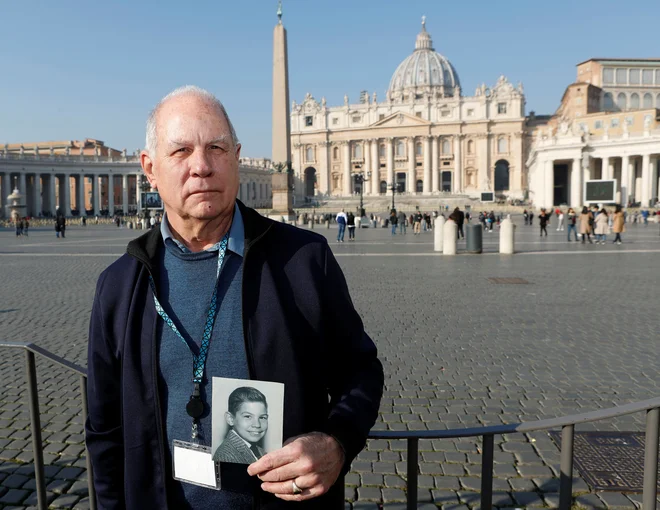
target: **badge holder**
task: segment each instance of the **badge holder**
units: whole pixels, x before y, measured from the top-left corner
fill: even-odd
[[[173,440],[173,463],[172,468],[173,478],[179,481],[216,490],[221,490],[220,475],[220,471],[219,464],[213,461],[210,447],[177,440]]]

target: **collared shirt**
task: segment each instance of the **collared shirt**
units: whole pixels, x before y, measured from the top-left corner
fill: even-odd
[[[234,214],[231,227],[229,232],[228,249],[237,254],[243,257],[244,253],[244,226],[242,216],[236,203],[234,209]],[[166,213],[164,213],[160,228],[162,237],[165,243],[172,242],[184,253],[192,253],[185,245],[173,237],[172,233],[169,227]],[[219,251],[221,240],[205,250],[209,252]]]

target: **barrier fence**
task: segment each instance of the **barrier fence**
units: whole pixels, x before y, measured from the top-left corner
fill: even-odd
[[[472,437],[481,437],[483,442],[481,473],[481,510],[492,510],[494,455],[495,435],[525,433],[561,428],[560,481],[559,510],[570,510],[572,501],[574,429],[576,425],[618,417],[639,412],[646,412],[645,455],[642,510],[657,510],[658,452],[660,429],[660,396],[652,399],[597,411],[563,417],[531,422],[460,429],[424,431],[371,431],[369,439],[406,440],[407,444],[407,510],[417,509],[418,495],[418,463],[420,439],[446,439]],[[48,508],[44,473],[44,466],[35,355],[42,357],[74,373],[79,376],[83,424],[87,417],[86,369],[33,344],[5,342],[0,344],[2,348],[23,350],[25,355],[25,372],[28,389],[33,455],[38,508],[44,510]],[[95,510],[96,506],[92,468],[88,453],[85,449],[90,510]]]

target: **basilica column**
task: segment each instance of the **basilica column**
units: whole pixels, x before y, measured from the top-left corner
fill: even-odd
[[[613,175],[612,162],[611,158],[607,157],[602,157],[602,163],[601,180],[611,180]]]
[[[432,136],[424,136],[424,162],[423,185],[423,194],[428,195],[431,193],[431,144]]]
[[[34,173],[34,183],[32,188],[33,198],[32,196],[33,210],[33,216],[39,216],[43,210],[41,193],[42,193],[41,179],[41,175],[38,173]]]
[[[318,144],[318,152],[319,170],[317,178],[317,189],[320,194],[330,194],[330,165],[329,161],[330,149],[329,151],[330,141],[323,141]]]
[[[436,192],[440,191],[440,181],[438,159],[439,161],[439,149],[438,151],[439,137],[432,137],[432,152],[431,156],[432,160],[431,170],[432,174],[431,191]]]
[[[372,176],[371,175],[372,182],[372,195],[380,195],[380,170],[379,147],[379,139],[371,139],[371,152]]]
[[[657,169],[658,167],[658,162],[659,156],[655,154],[650,160],[650,170],[649,170],[651,182],[650,187],[650,199],[652,200],[654,205],[658,198],[658,188],[659,190],[658,173]]]
[[[343,196],[352,196],[351,181],[351,167],[350,152],[351,146],[350,141],[343,141],[342,144],[343,170]]]
[[[114,215],[114,175],[110,174],[108,177],[108,207],[109,215],[112,216]]]
[[[582,203],[582,158],[575,158],[572,163],[570,184],[571,194],[570,201],[571,207],[576,208],[581,207]]]
[[[408,169],[406,183],[406,191],[414,194],[416,191],[416,165],[415,142],[415,137],[409,137],[407,140]]]
[[[122,175],[122,208],[124,215],[128,214],[128,177],[126,174]]]
[[[362,143],[363,143],[363,152],[364,160],[363,171],[363,175],[365,179],[369,179],[368,174],[371,168],[371,161],[370,140],[365,139]],[[363,193],[366,195],[371,195],[371,187],[367,181],[362,184]]]
[[[490,167],[489,156],[489,139],[487,133],[478,137],[477,142],[478,165],[479,171],[479,181],[480,191],[493,191],[493,187],[490,182],[489,171]]]
[[[394,165],[393,142],[393,138],[388,136],[387,140],[386,151],[386,163],[387,177],[388,181],[391,185],[395,185],[394,170]]]
[[[621,191],[621,195],[620,202],[624,207],[627,205],[630,192],[630,159],[628,155],[622,155],[621,181],[620,186]]]
[[[543,199],[540,206],[547,209],[552,208],[554,200],[554,160],[549,160],[545,162],[544,181],[544,192]]]
[[[463,134],[459,134],[454,137],[454,172],[452,186],[452,193],[459,193],[463,190],[462,179],[462,155],[461,146],[464,136]]]
[[[60,199],[62,203],[63,214],[66,216],[71,216],[71,204],[70,181],[70,174],[64,174],[60,183]]]
[[[650,154],[644,154],[642,160],[642,173],[641,196],[641,207],[648,207],[651,196],[650,197],[651,189],[651,185],[650,181],[651,177],[650,158]]]

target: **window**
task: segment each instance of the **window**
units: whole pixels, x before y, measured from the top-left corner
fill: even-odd
[[[451,112],[450,110],[442,110],[441,113],[441,117],[446,117],[450,116]]]
[[[474,154],[474,142],[471,140],[469,140],[467,144],[467,153],[470,154]]]
[[[630,70],[629,79],[629,83],[632,84],[639,84],[640,82],[640,69],[632,69]]]
[[[334,160],[338,160],[339,158],[339,149],[338,147],[334,147],[333,150],[333,158]]]
[[[385,117],[385,115],[383,114],[379,114],[379,121],[383,120]]]
[[[353,148],[353,157],[356,159],[362,159],[363,155],[362,149],[362,145],[358,144],[355,144]]]
[[[451,149],[449,140],[445,139],[443,139],[442,144],[442,154],[445,155],[451,154]]]
[[[401,157],[405,156],[405,144],[403,140],[398,140],[396,144],[396,156],[401,156]]]
[[[655,83],[656,85],[660,85],[660,69],[657,69],[655,72]]]
[[[608,92],[604,94],[603,98],[603,102],[604,110],[606,111],[610,111],[614,109],[614,103],[612,93]]]
[[[443,161],[443,165],[446,166],[448,166],[452,163],[449,161]]]
[[[603,128],[603,124],[602,120],[596,120],[594,124],[594,129],[601,129]]]
[[[630,108],[633,109],[639,109],[640,105],[640,99],[638,94],[637,93],[633,93],[630,98]]]
[[[507,104],[505,103],[498,103],[497,108],[497,113],[500,114],[506,114],[507,112]]]
[[[627,84],[627,69],[621,68],[617,68],[616,71],[616,83],[619,84]]]
[[[352,122],[357,123],[361,122],[361,117],[358,115],[352,117]]]
[[[306,116],[305,119],[305,126],[313,126],[313,117],[311,116]]]
[[[656,98],[656,108],[660,108],[660,94],[658,94]]]
[[[611,127],[618,127],[620,123],[618,118],[615,118],[611,119]]]
[[[307,162],[311,162],[314,161],[314,151],[313,147],[309,146],[306,148],[305,159]]]
[[[627,99],[625,94],[623,93],[619,93],[617,97],[617,105],[620,110],[626,110],[627,108]]]
[[[614,82],[614,70],[612,69],[604,69],[603,72],[603,83],[606,84],[613,84]]]
[[[646,69],[642,71],[642,83],[645,85],[652,85],[653,83],[653,70],[647,69]]]
[[[643,98],[643,108],[645,109],[654,107],[653,106],[653,98],[651,94],[650,93],[646,93]]]
[[[386,146],[383,144],[382,143],[379,147],[379,158],[385,158],[386,156]]]
[[[579,124],[580,132],[586,132],[587,130],[587,124],[583,123],[581,123]]]
[[[634,117],[630,116],[629,116],[625,118],[625,124],[629,126],[632,126],[634,123]]]
[[[339,121],[340,120],[336,117],[333,117],[332,120],[332,124],[334,125],[338,125]]]
[[[508,151],[508,142],[506,138],[499,138],[497,144],[498,153],[503,154],[507,153]]]
[[[467,116],[469,117],[473,117],[474,115],[474,109],[467,109]]]
[[[423,154],[422,144],[421,143],[417,143],[415,146],[415,152],[416,156],[422,156]]]
[[[416,112],[416,117],[421,118],[422,118],[422,112]]]

